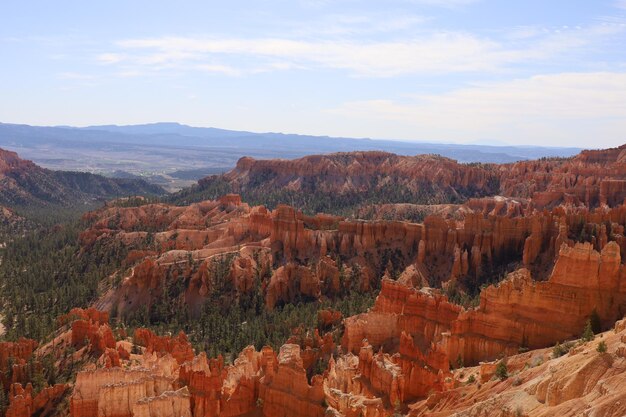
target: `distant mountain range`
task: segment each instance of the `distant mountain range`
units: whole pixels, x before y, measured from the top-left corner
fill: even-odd
[[[464,163],[475,162],[504,163],[544,157],[567,157],[577,154],[581,149],[525,146],[464,145],[330,137],[275,133],[260,133],[188,126],[175,123],[160,123],[125,126],[108,125],[79,128],[66,126],[46,127],[0,123],[0,147],[13,150],[47,168],[98,173],[111,176],[140,176],[150,181],[172,189],[181,188],[206,175],[232,169],[241,156],[249,156],[258,159],[295,158],[307,155],[340,152],[381,150],[401,155],[438,154]]]

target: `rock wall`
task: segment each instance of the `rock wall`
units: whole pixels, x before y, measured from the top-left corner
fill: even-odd
[[[300,353],[300,346],[292,344],[286,344],[281,347],[275,372],[268,372],[261,381],[259,395],[263,408],[262,412],[264,417],[323,417],[325,413],[325,399],[322,376],[314,376],[309,386]]]
[[[155,353],[159,355],[169,354],[181,364],[194,358],[194,354],[193,349],[185,333],[181,331],[176,337],[162,336],[155,335],[152,331],[143,328],[135,329],[134,338],[135,343],[146,348],[146,353]]]
[[[345,331],[342,344],[348,351],[357,352],[363,340],[367,340],[366,347],[359,350],[359,370],[370,382],[372,388],[391,398],[417,398],[432,390],[446,390],[449,363],[475,364],[479,362],[517,353],[520,347],[537,349],[580,336],[586,321],[596,312],[605,327],[613,323],[626,312],[626,295],[625,278],[618,245],[610,241],[599,254],[590,244],[563,245],[550,279],[545,282],[535,282],[527,269],[521,269],[511,274],[500,284],[487,287],[481,294],[478,308],[466,310],[451,304],[439,293],[416,289],[386,279],[372,311],[345,319]],[[380,366],[371,369],[395,370],[393,379],[388,374],[376,375],[368,370],[372,363],[384,363],[385,356],[381,353],[374,355],[374,348],[397,354],[388,360],[398,367]],[[380,387],[398,385],[395,392],[384,391]]]
[[[72,417],[133,417],[133,407],[138,401],[146,398],[159,396],[167,391],[172,391],[174,380],[164,375],[156,369],[138,369],[130,370],[116,367],[111,369],[103,368],[91,371],[82,371],[77,374],[74,390],[70,399],[70,412]]]
[[[21,384],[17,383],[12,385],[9,394],[9,405],[5,412],[5,417],[30,417],[44,415],[49,412],[53,412],[54,408],[66,393],[68,386],[64,384],[58,384],[51,387],[46,387],[33,396],[33,388],[31,384],[27,384],[25,389]]]

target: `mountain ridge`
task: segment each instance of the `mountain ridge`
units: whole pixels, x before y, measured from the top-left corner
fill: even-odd
[[[83,172],[55,171],[40,167],[32,161],[20,158],[17,153],[0,148],[0,206],[4,206],[19,212],[32,212],[41,209],[48,209],[56,207],[75,208],[82,206],[89,206],[96,202],[115,197],[135,195],[160,195],[165,192],[161,187],[148,183],[144,180],[108,178],[99,175]]]
[[[477,145],[473,144],[462,145],[360,138],[340,138],[267,132],[263,133],[187,126],[172,122],[140,125],[121,126],[109,125],[82,127],[47,127],[0,123],[0,147],[11,150],[49,169],[91,172],[110,176],[131,174],[142,177],[173,191],[186,187],[202,177],[201,173],[217,169],[226,171],[234,167],[239,157],[248,156],[258,159],[298,158],[313,154],[358,151],[385,151],[402,155],[437,154],[451,158],[463,163],[480,162],[502,163],[543,157],[570,156],[579,152],[579,148],[550,148]],[[177,176],[177,171],[189,171],[183,178]]]

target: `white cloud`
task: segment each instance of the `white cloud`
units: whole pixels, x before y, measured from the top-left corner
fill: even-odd
[[[416,4],[421,4],[440,7],[449,8],[454,8],[462,6],[466,6],[472,4],[480,2],[482,0],[408,0],[408,2]]]
[[[58,78],[65,80],[92,80],[95,78],[92,74],[88,74],[73,72],[63,72],[58,74]]]
[[[126,54],[102,54],[100,62],[120,63],[127,65],[174,67],[201,70],[203,64],[216,65],[212,60],[241,57],[257,58],[248,72],[254,72],[264,68],[278,68],[269,62],[281,61],[283,67],[319,67],[349,70],[357,75],[376,76],[392,76],[409,73],[432,72],[455,72],[492,70],[508,57],[499,53],[496,43],[469,35],[457,33],[439,33],[427,38],[393,42],[312,41],[305,41],[273,38],[269,39],[246,39],[192,38],[172,37],[121,41],[118,45],[124,50]]]
[[[116,43],[117,50],[98,55],[98,61],[106,64],[127,66],[126,70],[138,70],[142,67],[152,72],[169,69],[216,72],[231,75],[237,75],[290,68],[327,68],[344,70],[353,75],[375,77],[391,77],[406,74],[429,74],[500,71],[516,64],[525,64],[531,61],[548,61],[575,53],[626,31],[626,25],[604,23],[585,28],[553,29],[524,28],[512,30],[508,39],[497,40],[463,32],[444,32],[424,33],[411,37],[404,37],[400,40],[373,41],[357,37],[326,39],[258,38],[184,37],[165,37],[123,40]],[[393,20],[386,22],[393,27],[416,24],[413,17],[405,21]]]
[[[615,2],[615,6],[618,8],[622,9],[626,9],[626,0],[618,0],[616,1]]]
[[[125,59],[125,58],[126,57],[121,54],[115,53],[101,53],[103,54],[99,54],[96,58],[98,62],[105,64],[113,64],[118,63]]]
[[[469,141],[492,138],[519,143],[592,147],[597,140],[616,145],[626,142],[626,73],[560,73],[498,83],[480,84],[439,95],[416,95],[408,102],[399,102],[385,99],[349,102],[327,112],[355,121],[360,120],[367,124],[369,129],[387,133],[383,136],[410,139],[427,139]]]

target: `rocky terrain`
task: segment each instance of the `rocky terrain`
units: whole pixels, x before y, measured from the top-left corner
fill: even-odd
[[[90,309],[75,309],[58,318],[53,334],[41,341],[23,339],[0,343],[0,363],[8,416],[70,415],[74,417],[265,416],[375,417],[392,416],[623,416],[626,412],[626,269],[623,262],[626,251],[626,150],[619,148],[602,151],[587,151],[570,159],[550,159],[504,165],[463,166],[436,156],[400,157],[383,153],[336,154],[289,161],[240,160],[235,171],[205,181],[185,196],[191,200],[202,187],[242,192],[180,205],[137,199],[118,200],[85,215],[78,257],[112,248],[124,256],[114,273],[101,276]],[[436,206],[410,200],[378,206],[365,198],[352,205],[368,212],[368,220],[336,214],[313,214],[289,204],[255,205],[244,197],[252,192],[279,195],[359,195],[392,189],[382,179],[415,194],[427,183]],[[266,335],[286,327],[289,332],[277,343]],[[355,303],[356,298],[375,295],[373,306]],[[456,202],[438,200],[444,195],[455,196]],[[419,218],[402,221],[411,212]]]
[[[233,170],[223,175],[209,176],[199,181],[198,185],[174,195],[170,201],[186,204],[232,192],[241,194],[245,201],[264,204],[273,207],[279,203],[290,203],[307,212],[320,212],[339,213],[361,208],[370,204],[410,204],[427,205],[462,202],[469,198],[498,195],[522,199],[531,199],[535,209],[556,207],[559,203],[596,207],[602,204],[614,205],[621,204],[626,196],[626,146],[606,150],[586,151],[569,158],[549,158],[505,164],[460,164],[453,160],[435,155],[402,156],[383,152],[358,152],[308,156],[293,160],[257,160],[246,157],[240,159]]]
[[[113,179],[87,173],[63,171],[54,171],[42,168],[30,161],[22,159],[14,152],[0,149],[0,205],[12,209],[17,209],[33,215],[35,211],[43,211],[47,208],[67,208],[79,206],[94,207],[94,203],[116,197],[134,195],[161,195],[164,191],[159,187],[148,183],[142,180],[128,179]],[[36,217],[46,217],[42,215]]]

